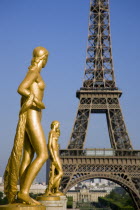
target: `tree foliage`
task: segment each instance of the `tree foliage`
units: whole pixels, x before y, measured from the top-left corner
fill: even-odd
[[[3,205],[8,204],[8,199],[7,201],[6,195],[5,197],[3,192],[0,192],[0,205]]]
[[[116,192],[116,190],[112,190],[108,195],[103,198],[100,197],[99,200],[99,204],[100,202],[101,206],[107,206],[117,210],[125,209],[130,210],[134,210],[133,202],[131,198],[127,192],[122,188],[119,192]]]
[[[67,208],[73,208],[73,197],[72,196],[68,196],[67,199]]]

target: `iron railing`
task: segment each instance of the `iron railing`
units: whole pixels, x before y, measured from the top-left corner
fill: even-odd
[[[69,156],[69,157],[72,156],[103,156],[105,157],[110,156],[108,157],[113,156],[124,156],[139,157],[140,159],[140,150],[122,150],[106,149],[75,149],[77,150],[73,149],[61,149],[60,152],[60,157]]]

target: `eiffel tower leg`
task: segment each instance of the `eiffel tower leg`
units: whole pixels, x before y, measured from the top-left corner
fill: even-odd
[[[73,129],[71,136],[70,141],[68,145],[68,149],[82,149],[84,145],[86,134],[89,118],[90,113],[90,109],[80,109],[79,107],[77,114]]]
[[[139,194],[139,197],[133,192],[129,189],[129,193],[132,198],[133,201],[136,209],[140,210],[140,178],[132,178],[132,181],[135,186],[136,190]]]
[[[132,199],[134,204],[135,209],[140,210],[140,198],[137,197],[134,193],[135,192],[132,192],[129,188],[128,192]]]
[[[108,127],[111,143],[111,144],[114,149],[133,149],[127,132],[125,124],[121,110],[121,108],[117,109],[108,109],[107,112],[107,117]],[[119,104],[118,105],[120,108]]]

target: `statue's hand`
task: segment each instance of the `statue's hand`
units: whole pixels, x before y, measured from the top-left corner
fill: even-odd
[[[40,101],[35,97],[34,100],[34,102],[39,109],[45,109],[45,107],[44,103]]]
[[[56,161],[54,161],[52,162],[55,167],[57,168],[58,164]]]

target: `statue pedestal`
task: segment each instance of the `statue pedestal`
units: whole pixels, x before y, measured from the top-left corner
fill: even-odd
[[[19,203],[15,203],[15,204],[1,205],[0,206],[0,210],[46,210],[46,207],[42,205],[37,206],[31,205],[27,205]]]
[[[64,196],[60,196],[60,201],[62,202],[63,206],[63,210],[66,210],[67,208],[67,198],[64,194]]]
[[[66,196],[40,196],[39,198],[38,196],[38,201],[44,205],[45,207],[46,205],[46,210],[66,210],[67,208],[67,200]]]

